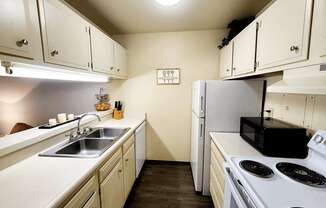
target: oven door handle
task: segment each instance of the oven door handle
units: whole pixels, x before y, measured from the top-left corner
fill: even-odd
[[[230,169],[231,168],[226,165],[225,166],[225,170],[224,168],[225,173],[226,183],[228,183],[229,188],[235,201],[239,208],[249,208],[246,205],[246,204],[242,198],[242,197],[232,180],[230,175],[229,174],[228,169]]]

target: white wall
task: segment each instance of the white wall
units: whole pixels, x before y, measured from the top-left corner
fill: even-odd
[[[48,122],[48,118],[56,117],[57,113],[64,112],[77,114],[95,110],[94,105],[96,102],[95,94],[99,92],[99,87],[108,88],[106,83],[95,84],[97,83],[90,83],[49,81],[34,79],[13,78],[7,77],[0,77],[0,135],[8,134],[15,123],[20,122],[24,122],[30,125],[35,126]]]
[[[128,61],[129,79],[125,81],[115,81],[111,84],[113,97],[125,101],[127,113],[132,114],[138,112],[146,112],[148,121],[147,130],[147,159],[154,160],[189,161],[190,157],[191,125],[191,89],[192,81],[200,79],[218,79],[219,53],[217,46],[226,31],[210,30],[208,31],[198,31],[180,32],[139,34],[118,36],[116,37],[124,46],[128,48]],[[181,68],[181,84],[172,86],[158,86],[156,83],[156,68]]]

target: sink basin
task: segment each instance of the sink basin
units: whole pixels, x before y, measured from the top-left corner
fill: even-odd
[[[71,142],[67,142],[56,146],[40,154],[39,156],[56,157],[66,157],[83,158],[87,158],[98,157],[104,152],[108,149],[120,138],[130,129],[128,128],[96,128],[91,132],[87,135],[83,137],[78,140]]]
[[[114,140],[102,139],[83,139],[72,143],[64,147],[56,152],[57,155],[69,155],[88,156],[98,156],[114,144]]]
[[[130,128],[99,128],[93,131],[93,132],[86,136],[86,138],[107,138],[112,139],[123,136],[129,129]]]

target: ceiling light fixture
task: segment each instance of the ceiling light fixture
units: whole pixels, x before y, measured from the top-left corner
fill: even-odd
[[[171,6],[176,4],[179,3],[180,0],[156,0],[156,2],[162,5],[167,6]]]

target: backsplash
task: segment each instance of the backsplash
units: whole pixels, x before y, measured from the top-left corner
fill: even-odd
[[[310,95],[288,94],[282,94],[268,93],[267,96],[265,108],[267,110],[271,109],[271,116],[278,119],[301,126],[311,130],[315,131],[319,129],[326,129],[326,121],[325,123],[326,115],[326,96],[322,95]]]
[[[97,101],[94,95],[99,92],[100,87],[106,89],[108,85],[107,83],[90,83],[54,81],[31,79],[0,77],[0,136],[8,134],[13,126],[18,122],[22,122],[32,126],[37,126],[47,122],[49,118],[56,117],[57,113],[64,112],[78,114],[95,110],[94,105]]]

